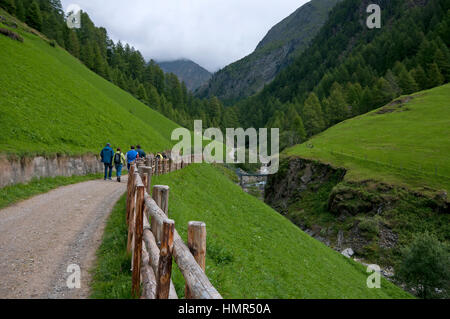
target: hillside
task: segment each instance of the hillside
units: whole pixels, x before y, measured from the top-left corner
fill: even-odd
[[[286,66],[291,63],[295,56],[305,49],[311,40],[317,33],[325,22],[329,12],[334,5],[341,0],[312,0],[301,7],[289,16],[273,27],[261,41],[253,53],[242,59],[226,67],[214,74],[212,78],[208,84],[198,90],[197,95],[202,96],[216,96],[227,103],[231,103],[237,100],[254,94],[261,90],[265,84],[271,82],[280,71]]]
[[[177,61],[158,62],[158,64],[164,72],[169,73],[174,73],[181,81],[185,82],[186,86],[188,90],[193,91],[205,83],[211,78],[212,74],[201,66],[190,60],[175,60]]]
[[[450,190],[450,164],[447,157],[450,152],[450,104],[450,83],[442,86],[408,96],[403,96],[384,107],[338,124],[311,139],[305,143],[286,150],[285,154],[318,160],[328,163],[336,167],[345,167],[348,171],[346,179],[356,181],[372,178],[389,183],[399,184],[410,187],[440,189]]]
[[[348,259],[308,236],[286,219],[257,199],[245,193],[216,168],[210,165],[205,164],[191,166],[181,171],[154,178],[153,184],[170,185],[169,216],[175,220],[177,229],[185,241],[187,234],[187,223],[192,220],[201,220],[207,224],[207,245],[206,272],[211,281],[224,298],[408,298],[407,294],[387,281],[383,280],[381,289],[368,289],[366,285],[367,273],[364,267]],[[174,281],[179,295],[184,295],[184,283],[179,272],[175,272]],[[203,185],[208,185],[207,192]],[[283,265],[280,269],[280,261]]]
[[[391,267],[399,261],[401,248],[411,242],[414,237],[426,231],[433,233],[443,242],[450,242],[450,202],[447,194],[450,187],[450,166],[448,159],[450,148],[450,105],[450,84],[402,97],[383,107],[363,115],[343,122],[315,136],[305,143],[286,150],[283,154],[279,172],[268,180],[265,202],[313,236],[339,251],[351,247],[358,257],[369,262]]]
[[[290,146],[301,143],[307,139],[342,121],[368,112],[381,107],[400,96],[442,85],[450,81],[450,52],[449,48],[450,20],[449,2],[445,0],[411,1],[394,1],[342,0],[332,9],[325,24],[306,49],[268,85],[259,93],[237,104],[238,113],[245,127],[277,127],[285,134],[281,136],[283,146]],[[381,4],[383,25],[380,29],[369,29],[365,22],[368,16],[366,10],[369,3]]]
[[[0,22],[0,28],[7,29],[23,37],[23,43],[0,34],[0,108],[0,152],[24,155],[41,154],[80,154],[91,152],[97,154],[100,148],[107,142],[126,149],[129,145],[140,143],[146,150],[157,151],[171,146],[170,133],[177,125],[142,103],[126,92],[91,71],[70,54],[45,38],[18,21],[13,22],[11,17]],[[0,14],[4,17],[10,17],[1,9]]]

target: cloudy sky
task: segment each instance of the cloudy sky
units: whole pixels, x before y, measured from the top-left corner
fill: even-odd
[[[270,28],[309,0],[127,0],[61,0],[65,10],[71,4],[76,4],[89,14],[96,25],[105,27],[114,41],[122,40],[139,49],[146,59],[152,58],[159,61],[163,61],[185,58],[191,59],[211,71],[215,71],[251,53]]]

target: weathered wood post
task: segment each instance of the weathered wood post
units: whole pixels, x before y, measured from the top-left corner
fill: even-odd
[[[127,209],[126,214],[127,223],[129,224],[130,218],[132,196],[132,192],[134,187],[133,175],[134,177],[134,165],[131,165],[130,170],[128,174],[127,194],[127,198],[126,209]]]
[[[143,228],[143,215],[145,202],[144,198],[145,194],[145,186],[141,184],[137,186],[136,216],[135,221],[134,238],[133,261],[132,284],[132,294],[134,298],[140,297],[140,282],[142,250]]]
[[[169,219],[163,221],[163,228],[158,269],[157,278],[157,286],[156,293],[157,299],[168,299],[169,295],[170,287],[172,265],[173,243],[175,224],[173,220],[167,220]]]
[[[206,223],[193,221],[188,223],[188,247],[194,258],[203,271],[205,271],[206,246]],[[185,299],[192,299],[192,295],[187,284],[185,287]]]
[[[148,178],[147,180],[147,184],[144,183],[145,187],[146,185],[147,193],[150,194],[151,194],[151,190],[152,176],[152,167],[148,166],[145,166],[143,169],[145,174],[147,174]]]
[[[137,174],[139,173],[135,172],[132,176],[133,176],[131,197],[130,206],[130,211],[128,227],[127,253],[131,253],[132,251],[132,244],[134,236],[135,219],[136,211],[136,199],[137,195],[136,191],[137,189],[135,183]]]
[[[152,193],[152,197],[155,202],[158,206],[164,213],[168,218],[168,209],[169,191],[169,187],[162,185],[154,185]],[[159,246],[161,242],[162,230],[162,221],[152,218],[151,221],[151,229]]]
[[[157,204],[166,215],[167,216],[168,216],[168,212],[169,196],[170,187],[165,185],[155,185],[153,188],[153,194],[157,195],[152,197],[153,198]]]

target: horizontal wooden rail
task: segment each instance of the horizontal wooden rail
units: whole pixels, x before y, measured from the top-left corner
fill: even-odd
[[[151,156],[145,159],[141,159],[131,166],[128,183],[127,198],[127,222],[129,231],[128,236],[127,250],[132,253],[132,296],[150,299],[178,299],[177,293],[171,279],[172,263],[173,257],[185,279],[186,289],[186,298],[193,299],[222,299],[221,295],[213,286],[205,274],[206,236],[206,225],[201,222],[189,222],[189,247],[184,243],[175,228],[175,222],[169,219],[169,187],[164,185],[157,185],[153,187],[153,197],[149,196],[152,175],[165,174],[185,167],[196,160],[196,156],[183,156],[181,161],[174,161],[170,159],[160,160]]]

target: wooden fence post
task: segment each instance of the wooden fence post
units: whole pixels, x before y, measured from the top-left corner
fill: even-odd
[[[188,223],[188,247],[194,258],[203,271],[205,271],[206,244],[206,223],[193,221]],[[185,299],[192,299],[192,295],[187,285],[185,287]]]
[[[152,167],[148,166],[145,166],[144,169],[144,173],[146,173],[148,177],[147,182],[147,184],[144,183],[145,187],[146,185],[147,193],[150,194],[151,194],[151,190],[152,176]]]
[[[133,175],[134,177],[134,165],[131,165],[130,170],[128,174],[127,194],[127,198],[126,209],[127,209],[126,214],[127,223],[129,224],[130,219],[131,205],[132,198],[131,194],[133,190],[134,186]]]
[[[169,193],[170,189],[169,186],[163,185],[155,185],[153,188],[153,194],[157,193],[156,194],[153,198],[157,204],[166,215],[167,216],[169,215],[168,212],[169,197]]]
[[[173,243],[175,224],[173,220],[165,220],[163,223],[163,228],[159,262],[158,269],[157,280],[157,284],[156,295],[157,299],[168,299],[169,295],[170,287],[172,265]]]
[[[132,294],[134,298],[140,297],[140,270],[141,266],[142,250],[143,228],[143,215],[145,202],[144,198],[145,194],[145,185],[138,185],[137,190],[136,213],[134,235],[133,265],[132,280]]]
[[[136,179],[136,175],[138,175],[139,174],[135,172],[132,176],[132,185],[130,205],[130,210],[128,228],[129,229],[128,233],[127,248],[127,252],[130,253],[132,252],[132,244],[134,236],[134,231],[136,204],[136,187],[135,183]]]

